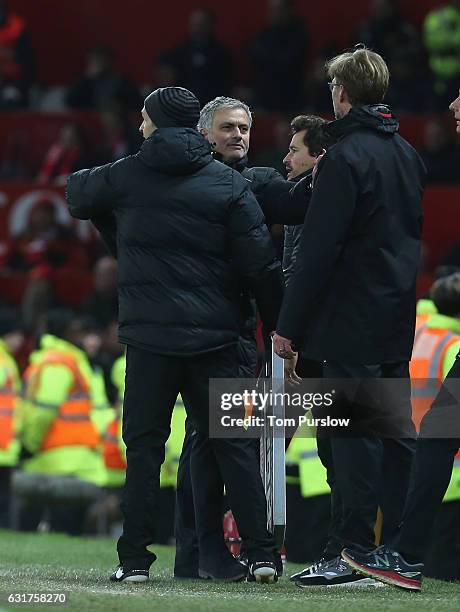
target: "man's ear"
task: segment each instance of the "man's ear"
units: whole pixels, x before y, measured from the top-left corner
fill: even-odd
[[[208,141],[209,139],[209,133],[207,129],[205,128],[200,128],[200,132]]]
[[[339,96],[340,103],[349,103],[348,93],[347,92],[344,86],[342,84],[340,91],[340,98]]]

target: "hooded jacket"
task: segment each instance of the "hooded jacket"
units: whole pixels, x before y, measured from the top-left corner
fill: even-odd
[[[253,289],[265,324],[273,330],[282,295],[281,273],[261,211],[243,178],[236,172],[212,158],[209,144],[197,131],[189,128],[163,128],[156,130],[143,144],[139,153],[108,165],[71,174],[68,182],[67,197],[70,213],[80,219],[104,217],[112,210],[115,214],[119,271],[119,342],[167,355],[189,356],[222,348],[236,342],[238,338],[238,310],[233,265]]]
[[[353,107],[345,117],[329,124],[324,129],[339,141],[329,149],[319,164],[311,201],[306,215],[299,254],[294,275],[288,286],[277,328],[278,333],[300,346],[306,341],[306,358],[365,364],[408,361],[411,355],[415,322],[416,277],[419,262],[422,221],[422,200],[426,171],[418,154],[398,133],[398,122],[386,105]]]

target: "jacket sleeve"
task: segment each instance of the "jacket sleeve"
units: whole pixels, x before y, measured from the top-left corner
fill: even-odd
[[[102,240],[110,255],[116,259],[118,254],[117,249],[117,224],[116,217],[113,211],[107,212],[91,217],[91,222],[99,232]]]
[[[298,225],[299,226],[289,226],[289,229],[285,231],[284,253],[283,258],[283,271],[285,284],[287,287],[292,278],[299,252],[301,234],[302,230],[302,226]]]
[[[115,207],[118,194],[114,184],[114,169],[116,162],[91,169],[85,169],[71,174],[68,179],[66,190],[66,198],[70,214],[75,218],[87,220],[110,211]]]
[[[284,235],[283,256],[282,265],[285,285],[287,286],[289,278],[291,277],[293,264],[292,260],[293,242],[293,226],[285,226],[284,231]]]
[[[295,225],[302,224],[311,198],[310,177],[306,177],[297,183],[286,180],[276,171],[272,170],[268,175],[262,187],[255,192],[259,204],[263,211],[268,227],[274,224]]]
[[[357,181],[352,167],[341,156],[328,154],[324,157],[319,166],[311,203],[304,222],[294,273],[286,293],[276,331],[282,336],[292,340],[296,346],[303,344],[313,307],[317,307],[333,273],[334,267],[343,250],[355,211],[358,194]]]
[[[264,222],[264,218],[255,198],[239,176],[235,172],[234,181],[234,195],[229,212],[228,229],[232,258],[238,271],[253,291],[259,311],[265,329],[268,333],[274,330],[282,299],[283,287],[281,264],[277,259],[269,232]]]

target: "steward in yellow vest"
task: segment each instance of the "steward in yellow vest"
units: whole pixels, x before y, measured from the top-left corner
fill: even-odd
[[[413,418],[418,430],[422,417],[429,410],[427,417],[422,423],[421,430],[428,438],[420,439],[414,463],[413,476],[406,507],[406,514],[400,538],[403,556],[411,553],[415,560],[425,555],[424,575],[440,579],[451,580],[460,580],[459,552],[460,548],[460,533],[458,520],[460,515],[460,450],[456,455],[449,481],[449,460],[460,445],[460,439],[455,431],[455,421],[460,422],[460,405],[445,403],[439,400],[445,390],[438,392],[446,376],[450,373],[448,381],[453,385],[458,375],[458,357],[460,346],[460,274],[456,273],[439,279],[433,286],[430,293],[438,313],[429,314],[425,321],[416,331],[410,370],[412,387]],[[452,421],[447,432],[441,434],[445,439],[429,439],[430,425],[437,419],[442,422],[443,411],[448,411]],[[428,527],[434,516],[436,498],[444,493],[443,503],[439,510],[432,530]],[[430,497],[422,495],[426,487]],[[449,483],[447,490],[444,485]]]
[[[4,340],[0,339],[0,466],[14,466],[17,464],[19,455],[19,444],[16,435],[20,425],[18,401],[21,389],[21,380],[18,368],[15,360],[9,350],[8,343]]]
[[[23,408],[24,420],[22,434],[23,445],[34,456],[24,462],[23,468],[27,471],[51,474],[71,475],[100,485],[104,484],[105,473],[100,452],[100,438],[91,418],[92,406],[92,373],[90,364],[84,352],[72,343],[52,335],[44,335],[41,341],[40,350],[32,354],[30,364],[25,373],[25,383]]]
[[[460,77],[460,3],[455,0],[449,5],[437,8],[427,14],[423,26],[424,42],[428,52],[430,68],[435,78],[435,90],[439,95],[445,93],[446,82]]]
[[[422,419],[431,406],[441,386],[442,382],[452,367],[460,348],[460,322],[458,318],[439,313],[429,315],[425,322],[416,332],[412,357],[410,364],[410,374],[412,382],[412,405],[414,423],[418,431]],[[444,497],[444,501],[460,500],[460,451],[456,457],[449,487]]]
[[[22,345],[24,338],[18,322],[9,317],[0,321],[0,383],[0,528],[10,527],[9,511],[10,507],[10,485],[12,469],[18,463],[20,446],[17,436],[20,425],[19,405],[18,401],[21,389],[21,380],[17,364],[12,353]]]

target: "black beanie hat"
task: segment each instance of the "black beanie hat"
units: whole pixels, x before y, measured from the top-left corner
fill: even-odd
[[[200,111],[200,103],[194,94],[185,88],[179,87],[166,87],[157,89],[148,95],[144,102],[144,105],[148,115],[152,121],[158,128],[165,127],[189,127],[196,128],[199,119]]]

